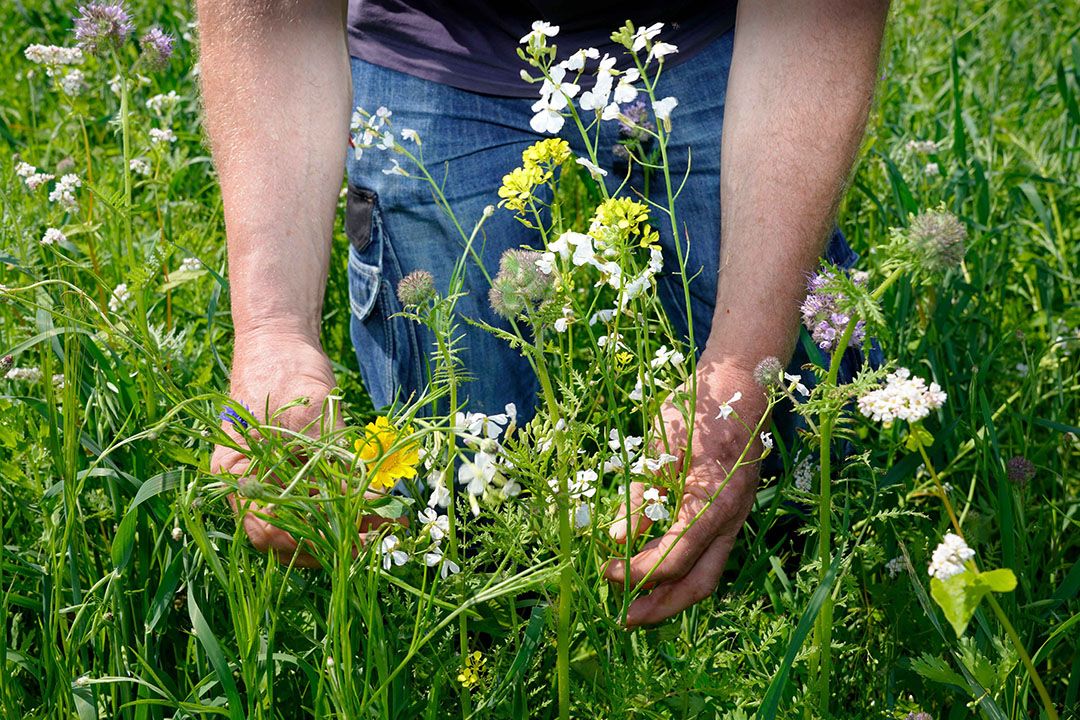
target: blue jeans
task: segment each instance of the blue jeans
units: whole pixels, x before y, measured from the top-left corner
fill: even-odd
[[[346,229],[350,241],[349,274],[352,337],[364,382],[376,408],[422,392],[434,339],[425,327],[394,315],[402,310],[395,292],[401,277],[418,268],[430,271],[441,294],[447,290],[452,269],[464,249],[458,231],[436,205],[426,182],[381,172],[390,165],[391,154],[369,148],[358,160],[350,155]],[[352,58],[354,104],[372,112],[381,105],[390,108],[395,129],[412,128],[421,136],[425,164],[440,183],[445,175],[444,193],[468,232],[487,205],[495,203],[502,176],[521,163],[521,151],[541,138],[529,128],[532,100],[481,95],[423,80]],[[719,254],[720,151],[726,86],[733,48],[733,32],[729,32],[690,60],[663,71],[657,95],[678,97],[669,156],[673,177],[683,178],[691,147],[693,165],[678,202],[679,220],[691,229],[683,247],[690,284],[694,336],[699,355],[708,337],[715,301]],[[498,337],[462,322],[461,359],[474,380],[461,388],[469,410],[500,413],[508,402],[516,403],[523,421],[531,417],[537,398],[538,382],[525,359]],[[538,234],[522,226],[510,211],[499,209],[486,222],[480,255],[492,276],[504,250],[539,243]],[[666,272],[657,278],[659,297],[676,331],[687,337],[685,301],[675,248],[668,223],[654,217],[665,256]],[[473,261],[465,273],[465,295],[457,302],[458,313],[500,327],[507,326],[488,306],[488,283]],[[612,151],[617,142],[618,122],[604,122],[600,128],[599,159],[613,190],[624,172]],[[837,230],[826,248],[826,260],[850,268],[858,258]],[[578,156],[588,156],[569,122],[564,135]],[[667,206],[662,183],[653,182],[652,199]],[[793,368],[808,362],[801,346],[792,362]],[[790,419],[775,417],[781,432]],[[631,185],[642,188],[640,176]]]

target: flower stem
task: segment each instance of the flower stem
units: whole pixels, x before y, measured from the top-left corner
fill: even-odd
[[[920,442],[918,448],[928,472],[935,484],[938,493],[942,500],[952,525],[957,534],[962,536],[962,533],[959,522],[943,485],[922,443]]]
[[[992,593],[988,593],[987,598],[995,614],[1003,626],[1009,638],[1020,656],[1039,695],[1047,716],[1051,720],[1058,720],[1058,714],[1036,668],[1024,647],[1022,641],[998,602],[994,597]]]

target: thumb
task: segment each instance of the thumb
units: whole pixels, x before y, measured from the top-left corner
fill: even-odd
[[[628,529],[632,538],[644,532],[651,526],[652,520],[645,516],[642,510],[645,485],[639,482],[633,482],[630,486],[630,503],[629,512],[625,502],[621,505],[615,521],[608,532],[611,538],[621,545],[627,542]]]

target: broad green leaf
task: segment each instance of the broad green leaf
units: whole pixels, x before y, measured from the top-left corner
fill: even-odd
[[[1010,592],[1016,588],[1017,582],[1016,578],[1011,569],[1005,568],[982,572],[979,575],[979,582],[987,586],[991,591],[999,593]]]
[[[931,595],[942,609],[958,637],[962,636],[970,620],[983,597],[990,592],[1009,592],[1016,587],[1016,578],[1010,569],[999,569],[981,573],[969,570],[943,580],[931,578]]]
[[[934,440],[933,435],[920,424],[915,424],[910,428],[908,436],[905,443],[905,447],[912,452],[918,451],[920,447],[929,447],[933,445]]]

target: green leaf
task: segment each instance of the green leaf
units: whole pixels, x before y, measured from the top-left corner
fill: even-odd
[[[387,496],[373,502],[371,506],[372,511],[378,516],[391,519],[396,519],[405,515],[409,504],[402,498],[397,496]]]
[[[931,578],[931,595],[944,612],[958,637],[962,636],[983,597],[990,592],[1010,592],[1016,587],[1016,578],[1010,569],[999,569],[981,573],[969,570],[943,580]]]
[[[910,427],[908,436],[905,442],[905,446],[909,451],[914,452],[918,451],[920,447],[929,447],[933,445],[934,440],[933,435],[920,424],[916,424]]]
[[[1013,591],[1017,585],[1017,581],[1015,576],[1011,569],[1005,568],[993,570],[979,573],[979,582],[987,586],[991,591],[1000,593]]]

